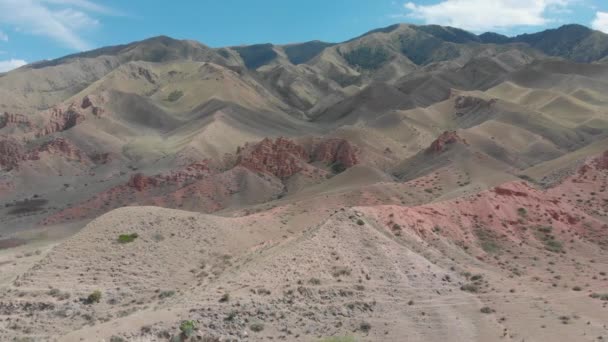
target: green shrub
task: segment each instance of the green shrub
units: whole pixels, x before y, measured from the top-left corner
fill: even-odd
[[[495,312],[496,311],[491,308],[487,306],[480,308],[480,312],[486,314],[490,314]]]
[[[102,293],[98,290],[96,290],[89,295],[86,300],[86,303],[89,304],[99,303],[101,299],[102,295]]]
[[[361,331],[366,333],[370,331],[371,329],[371,324],[367,322],[362,322],[359,327],[359,328]]]
[[[195,322],[191,320],[188,320],[184,321],[180,324],[179,329],[181,332],[183,336],[188,338],[192,336],[193,335],[196,328]]]
[[[334,337],[329,337],[321,339],[319,342],[356,342],[355,338],[350,336],[336,336]]]
[[[361,226],[365,224],[365,223],[362,219],[358,219],[357,222],[357,224]]]
[[[175,295],[175,291],[171,290],[167,291],[164,291],[160,292],[159,297],[160,298],[162,299],[174,296]]]
[[[133,241],[137,238],[138,238],[138,234],[137,233],[134,233],[130,234],[123,234],[119,235],[118,240],[119,243],[124,243],[122,244],[134,242]]]
[[[175,90],[168,95],[167,100],[167,101],[172,102],[174,102],[178,100],[183,96],[183,92],[180,90]]]
[[[467,292],[475,293],[479,291],[477,285],[473,284],[465,284],[461,286],[461,290]]]
[[[314,285],[320,285],[321,283],[321,281],[317,278],[311,278],[308,282],[309,284]]]
[[[545,226],[541,227],[537,227],[537,231],[535,233],[536,237],[541,240],[544,245],[546,250],[556,253],[559,253],[563,252],[563,244],[555,239],[555,237],[550,233],[553,231],[553,227],[549,226]]]
[[[521,207],[517,209],[518,214],[522,217],[526,217],[527,215],[527,210],[525,208],[521,208]]]
[[[220,302],[228,302],[230,299],[230,295],[228,293],[224,293],[226,294],[223,294],[219,301]]]
[[[346,267],[334,267],[334,270],[332,275],[337,278],[338,277],[343,276],[347,276],[351,274],[351,269]]]
[[[260,331],[264,330],[264,324],[259,322],[255,322],[257,323],[252,323],[250,326],[250,330],[254,332],[262,332]]]
[[[481,274],[477,274],[472,276],[471,276],[470,280],[473,281],[477,281],[482,279],[483,277],[483,275]]]

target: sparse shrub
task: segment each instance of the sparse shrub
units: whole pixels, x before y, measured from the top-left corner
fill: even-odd
[[[524,208],[521,207],[517,209],[518,214],[522,217],[526,217],[527,215],[527,210]]]
[[[224,321],[229,322],[233,321],[236,317],[237,316],[237,312],[236,311],[232,311],[228,313],[228,314],[224,319]]]
[[[497,242],[497,238],[495,236],[490,230],[486,229],[479,228],[474,231],[475,234],[479,240],[481,248],[487,253],[495,253],[499,252],[501,248]]]
[[[183,92],[180,90],[175,90],[168,95],[167,100],[167,101],[172,102],[174,102],[178,100],[183,96]]]
[[[308,282],[309,284],[314,285],[320,285],[321,283],[321,281],[317,278],[311,278]]]
[[[155,242],[159,242],[164,240],[164,236],[160,233],[156,233],[153,235],[153,239]]]
[[[102,295],[102,293],[98,290],[96,290],[89,295],[86,300],[86,303],[89,304],[99,303],[101,299]]]
[[[346,267],[334,267],[334,270],[332,274],[334,277],[347,276],[351,274],[351,269]]]
[[[124,244],[133,242],[137,237],[138,239],[138,234],[136,233],[132,233],[130,234],[123,234],[119,235],[118,240],[118,242]]]
[[[536,237],[541,240],[544,245],[546,250],[556,253],[560,253],[564,252],[563,250],[563,246],[561,242],[557,241],[551,233],[553,231],[553,227],[549,226],[541,226],[543,227],[538,227],[535,233]]]
[[[483,275],[481,274],[477,274],[472,276],[471,276],[470,280],[473,281],[477,281],[482,279],[483,277]]]
[[[321,339],[319,342],[356,342],[355,338],[350,336],[335,336],[333,337],[329,337]]]
[[[571,289],[574,291],[580,291],[583,289],[579,286],[575,286]]]
[[[474,284],[465,284],[461,286],[461,290],[466,292],[477,293],[479,290],[478,286]]]
[[[264,330],[264,324],[259,322],[255,322],[250,325],[250,330],[254,332],[260,332]]]
[[[357,224],[361,226],[365,224],[365,223],[362,219],[358,219],[357,222]]]
[[[480,308],[480,312],[486,314],[490,314],[495,312],[496,311],[491,308],[487,306]]]
[[[230,299],[230,295],[228,293],[224,293],[226,294],[223,294],[219,301],[219,302],[223,303],[224,302],[228,302]]]
[[[127,341],[123,338],[118,336],[113,336],[110,338],[110,342],[125,342]]]
[[[161,299],[167,298],[171,297],[175,295],[175,291],[171,290],[167,290],[169,291],[164,291],[160,292],[159,297]]]
[[[545,249],[546,249],[552,252],[558,253],[563,251],[563,246],[561,242],[552,239],[550,240],[545,241]]]
[[[191,337],[196,329],[196,326],[194,321],[190,320],[185,320],[187,321],[184,321],[180,324],[179,329],[181,333],[181,335],[187,338]]]
[[[367,322],[362,322],[359,327],[359,328],[361,331],[366,333],[370,331],[371,329],[371,324]]]

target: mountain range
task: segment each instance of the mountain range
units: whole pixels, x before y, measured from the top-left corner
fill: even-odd
[[[419,341],[470,340],[593,340],[606,335],[606,267],[608,247],[608,35],[576,24],[513,37],[492,33],[474,34],[451,26],[399,24],[371,31],[340,44],[317,41],[284,45],[264,44],[212,48],[198,42],[161,36],[34,63],[0,75],[0,339],[112,340],[190,338],[176,327],[188,321],[202,340],[248,340],[401,341],[405,335]],[[104,300],[88,297],[95,289]]]

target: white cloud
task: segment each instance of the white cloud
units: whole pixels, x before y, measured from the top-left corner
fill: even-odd
[[[499,30],[519,26],[539,26],[546,25],[554,20],[547,17],[547,12],[563,11],[573,0],[450,0],[444,0],[439,3],[431,5],[418,5],[410,1],[404,5],[409,12],[409,16],[419,19],[428,24],[435,24],[452,26],[478,32],[492,30]]]
[[[47,37],[59,42],[65,46],[77,50],[85,50],[91,47],[82,36],[82,32],[96,27],[101,23],[92,15],[99,14],[115,14],[112,10],[88,0],[0,0],[0,23],[12,25],[21,32]]]
[[[592,27],[597,30],[601,31],[605,33],[608,33],[608,12],[600,12],[598,11],[595,18],[592,23]]]
[[[2,31],[0,31],[0,41],[5,41],[5,43],[9,39],[7,34]]]
[[[0,72],[6,72],[17,68],[27,64],[27,62],[23,60],[17,59],[9,59],[11,60],[0,61]]]

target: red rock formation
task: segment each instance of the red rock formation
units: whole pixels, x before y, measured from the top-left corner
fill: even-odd
[[[61,155],[71,160],[82,162],[88,158],[82,151],[71,142],[64,138],[57,138],[45,143],[35,150],[31,152],[36,154],[45,152],[54,155]]]
[[[150,188],[158,185],[158,182],[156,178],[146,176],[141,173],[137,173],[133,175],[132,175],[128,182],[127,183],[128,186],[133,188],[140,192],[146,190]]]
[[[88,95],[83,98],[81,105],[81,109],[86,109],[91,108],[91,111],[94,115],[99,116],[105,111],[100,106],[96,106],[94,103],[93,97],[90,95]]]
[[[35,148],[28,150],[20,143],[17,140],[10,138],[0,140],[0,168],[8,170],[17,169],[22,161],[40,160],[40,153],[47,153],[53,156],[59,156],[74,161],[83,162],[89,159],[81,150],[68,140],[64,138],[57,138],[47,142]]]
[[[461,138],[455,131],[445,131],[434,141],[432,143],[427,150],[427,152],[432,153],[439,153],[443,152],[447,149],[447,145],[451,145],[457,143],[462,143],[468,145],[465,139]]]
[[[204,160],[205,161],[196,162],[189,165],[182,169],[172,171],[166,174],[162,174],[155,177],[160,178],[164,182],[171,185],[183,185],[194,180],[202,178],[210,172],[208,161]]]
[[[59,108],[53,108],[51,114],[49,121],[43,128],[39,130],[36,136],[39,137],[52,134],[56,132],[64,131],[73,127],[84,121],[85,118],[83,114],[79,113],[72,105],[65,111]]]
[[[341,163],[344,167],[348,168],[359,163],[358,156],[358,149],[347,141],[343,139],[334,138],[321,141],[313,147],[312,152],[310,156],[304,147],[291,140],[281,137],[274,140],[267,138],[256,144],[248,145],[241,149],[237,150],[237,159],[236,164],[259,172],[271,174],[279,178],[284,179],[289,177],[307,168],[313,167],[307,164],[313,161],[324,162],[328,164]]]
[[[245,146],[239,153],[236,164],[260,172],[272,174],[279,178],[287,178],[297,173],[302,170],[309,159],[308,153],[303,147],[288,139],[280,137],[273,141],[272,139],[266,138],[257,144]]]
[[[24,158],[26,151],[23,145],[16,140],[12,138],[5,138],[0,140],[0,168],[7,170],[11,170],[17,168],[19,164]]]
[[[93,104],[89,96],[85,96],[82,101],[81,106],[82,109],[86,109],[92,106],[93,106]]]
[[[9,126],[25,126],[29,128],[33,127],[32,126],[32,122],[25,116],[21,114],[17,114],[5,112],[0,118],[0,129]]]
[[[340,163],[347,168],[351,167],[359,163],[358,156],[358,150],[346,140],[334,138],[322,141],[314,150],[313,155],[313,160],[325,162],[331,164]]]
[[[602,170],[608,170],[608,150],[602,154],[602,155],[595,159],[595,165],[597,169]]]
[[[141,173],[137,173],[131,176],[131,177],[127,183],[127,186],[135,189],[141,192],[152,188],[166,185],[171,186],[182,186],[195,180],[200,179],[207,175],[210,171],[207,160],[203,161],[191,164],[182,169],[172,171],[168,173],[151,176],[146,176]]]

